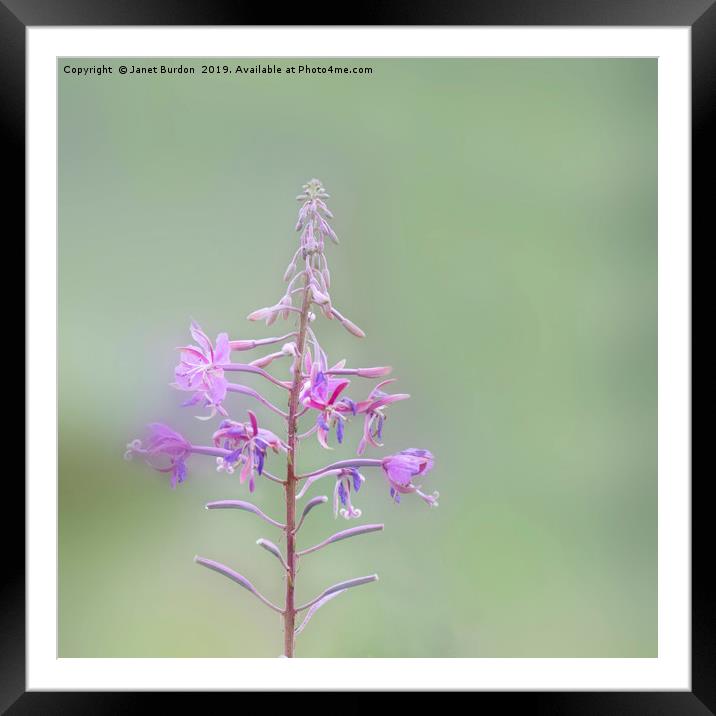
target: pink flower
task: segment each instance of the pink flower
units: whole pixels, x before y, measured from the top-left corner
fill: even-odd
[[[142,455],[147,463],[157,471],[172,474],[171,485],[173,489],[179,483],[184,481],[187,473],[185,462],[186,458],[192,453],[191,444],[180,434],[162,423],[152,423],[148,426],[149,436],[145,447],[140,440],[135,440],[128,444],[124,459],[131,459],[133,455]]]
[[[365,479],[356,468],[350,467],[339,471],[334,490],[333,504],[334,518],[339,514],[346,519],[359,518],[362,514],[361,510],[352,505],[350,494],[352,489],[357,493]],[[339,504],[342,505],[339,509]]]
[[[313,363],[311,370],[311,375],[304,385],[299,398],[304,406],[319,411],[316,421],[318,442],[326,449],[330,449],[327,443],[327,438],[333,425],[336,429],[336,436],[339,443],[343,442],[345,417],[343,413],[352,412],[351,408],[343,401],[336,403],[341,394],[350,383],[349,380],[328,378],[320,368],[318,363]]]
[[[260,428],[255,414],[249,409],[249,423],[241,423],[230,420],[223,420],[213,436],[214,445],[232,451],[224,457],[217,458],[217,469],[233,473],[237,463],[243,464],[239,479],[242,484],[249,478],[249,489],[252,493],[255,488],[255,471],[260,477],[263,473],[267,449],[271,448],[275,453],[287,451],[287,445],[272,432],[268,430]]]
[[[180,390],[194,392],[194,396],[182,404],[186,406],[200,404],[211,408],[211,418],[217,411],[224,415],[228,415],[221,404],[226,395],[228,382],[225,378],[222,366],[230,363],[230,342],[226,333],[221,333],[217,336],[215,348],[197,323],[192,321],[190,328],[191,335],[198,344],[186,346],[180,349],[180,361],[175,370],[175,381],[172,385]]]
[[[400,494],[415,493],[428,504],[436,507],[439,493],[435,492],[431,495],[427,495],[419,490],[420,485],[413,484],[413,478],[419,475],[424,475],[431,470],[434,464],[434,457],[429,451],[420,449],[411,448],[386,457],[382,461],[382,466],[390,486],[390,493],[395,502],[400,502]]]
[[[365,414],[363,434],[357,449],[357,454],[362,455],[368,443],[376,447],[382,447],[382,435],[384,423],[386,419],[385,407],[395,402],[410,398],[409,394],[388,394],[380,389],[385,385],[395,381],[390,379],[377,384],[369,394],[368,399],[355,404],[355,413]]]

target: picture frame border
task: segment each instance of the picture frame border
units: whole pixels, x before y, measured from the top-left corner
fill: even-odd
[[[692,236],[704,226],[713,198],[713,180],[705,175],[716,163],[709,131],[716,104],[716,2],[712,0],[666,3],[655,0],[595,3],[584,0],[568,3],[552,0],[533,2],[506,0],[499,3],[419,3],[399,11],[389,4],[364,10],[373,25],[635,26],[687,26],[691,28],[692,92]],[[7,242],[15,231],[25,233],[25,176],[26,28],[35,26],[270,25],[262,19],[275,11],[241,2],[211,2],[179,5],[166,0],[147,0],[141,3],[112,3],[105,0],[78,0],[53,4],[32,0],[24,2],[0,0],[0,123],[5,141],[8,182],[4,204],[11,221]],[[688,692],[476,692],[482,706],[485,698],[509,699],[508,705],[537,713],[624,714],[716,714],[716,617],[714,588],[710,585],[713,559],[710,548],[710,479],[692,473],[692,690]],[[0,652],[0,708],[13,714],[121,712],[162,697],[162,709],[174,694],[142,692],[27,692],[25,688],[25,577],[24,550],[6,550],[3,583],[0,632],[3,636]],[[13,506],[13,514],[24,513],[25,494],[21,483],[7,475],[5,501]],[[5,545],[17,543],[17,526],[4,519]],[[321,12],[316,5],[316,13],[327,25],[334,24],[331,11]],[[180,699],[195,699],[199,694],[180,693]]]

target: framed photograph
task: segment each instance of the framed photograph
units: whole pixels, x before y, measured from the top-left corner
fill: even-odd
[[[12,554],[4,593],[3,706],[10,714],[128,710],[151,692],[310,691],[470,691],[551,713],[715,713],[713,592],[707,585],[706,485],[691,473],[691,226],[706,205],[711,160],[706,124],[714,103],[716,10],[710,0],[679,4],[501,3],[496,7],[459,5],[373,13],[370,24],[267,25],[242,6],[171,7],[166,4],[0,2],[2,115],[10,167],[27,182],[10,185],[7,205],[27,239],[27,481],[11,504],[26,503],[26,553]]]

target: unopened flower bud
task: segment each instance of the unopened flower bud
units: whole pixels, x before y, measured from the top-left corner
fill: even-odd
[[[290,278],[296,267],[295,261],[292,261],[288,266],[284,274],[283,279],[284,281],[288,281]]]
[[[247,320],[254,321],[264,320],[270,316],[274,311],[273,307],[265,307],[256,310],[251,313],[247,316]]]
[[[377,366],[379,367],[363,368],[357,369],[356,374],[361,377],[370,378],[375,378],[384,376],[390,374],[392,370],[392,366]]]
[[[318,287],[317,283],[311,283],[311,291],[312,297],[315,303],[319,305],[324,305],[330,303],[330,298],[327,294],[322,292]]]
[[[365,338],[366,335],[365,332],[347,318],[343,317],[341,321],[342,325],[351,333],[357,337],[361,338]]]
[[[261,368],[265,368],[269,365],[276,359],[284,356],[286,354],[282,351],[269,354],[253,361],[249,365]]]
[[[279,302],[278,306],[292,306],[293,304],[292,299],[290,295],[285,295]],[[287,320],[289,316],[289,311],[285,310],[281,312],[282,319]]]

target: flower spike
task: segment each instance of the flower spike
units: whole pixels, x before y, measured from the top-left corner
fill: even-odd
[[[212,440],[194,443],[164,423],[151,423],[147,439],[130,441],[124,457],[140,456],[156,471],[169,474],[172,488],[186,479],[189,457],[214,459],[217,472],[227,476],[235,489],[253,491],[260,485],[280,484],[285,508],[285,522],[274,519],[253,503],[237,499],[214,500],[205,504],[207,510],[232,509],[251,513],[281,531],[282,542],[261,538],[255,543],[276,558],[281,566],[286,596],[280,607],[268,599],[244,576],[221,562],[197,556],[195,562],[235,582],[281,616],[283,624],[283,657],[294,657],[296,638],[322,606],[352,588],[377,581],[377,574],[340,581],[298,607],[295,593],[300,559],[337,542],[384,529],[382,524],[359,524],[337,532],[309,546],[298,545],[299,531],[315,508],[330,501],[326,494],[303,499],[316,481],[331,479],[333,516],[356,521],[363,513],[354,503],[366,480],[384,475],[393,501],[398,503],[403,495],[414,494],[431,507],[437,507],[438,492],[425,493],[422,482],[436,462],[430,451],[412,448],[382,457],[363,457],[367,450],[382,447],[387,412],[393,404],[410,398],[407,393],[388,393],[390,365],[352,367],[346,359],[330,360],[318,337],[318,326],[326,324],[343,335],[336,323],[355,337],[364,338],[367,334],[335,306],[339,293],[329,267],[327,246],[339,243],[327,202],[330,197],[319,179],[310,179],[298,194],[297,241],[283,276],[282,290],[272,303],[248,313],[247,320],[269,325],[286,320],[291,326],[270,337],[229,338],[228,332],[219,332],[213,341],[195,320],[188,326],[192,342],[180,348],[172,386],[188,394],[183,405],[203,408],[197,419],[212,422]],[[323,467],[299,472],[300,446],[313,435],[323,449],[357,451],[357,457],[336,459]],[[239,363],[232,360],[232,352],[241,353],[260,349]],[[284,465],[284,479],[274,472],[276,459]],[[238,406],[244,411],[242,419],[230,411]],[[369,391],[363,379],[378,381]],[[240,383],[231,378],[240,373]],[[260,379],[261,386],[249,382]]]

